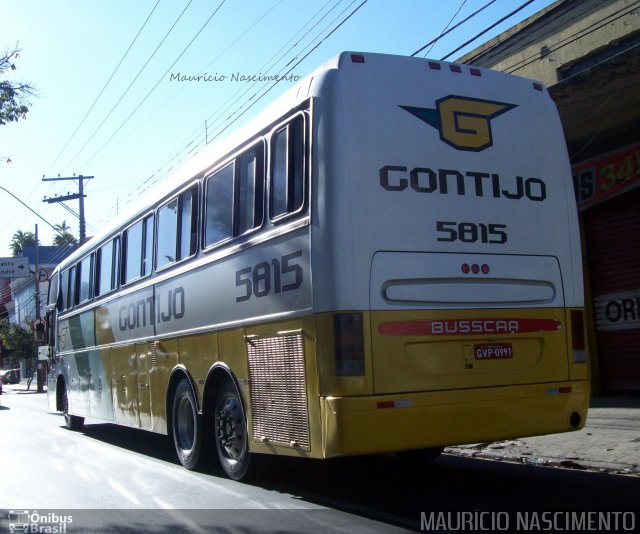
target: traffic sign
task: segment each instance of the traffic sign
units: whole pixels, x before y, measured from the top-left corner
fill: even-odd
[[[44,282],[48,280],[48,273],[46,269],[40,268],[35,271],[34,276],[37,282]]]
[[[29,261],[27,257],[9,257],[5,258],[0,258],[0,278],[18,278],[30,276],[29,265]]]

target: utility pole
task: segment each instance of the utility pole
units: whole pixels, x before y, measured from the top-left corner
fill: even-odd
[[[75,176],[69,177],[46,178],[43,176],[42,181],[67,181],[69,180],[78,181],[79,188],[78,193],[52,197],[43,199],[43,202],[54,203],[77,199],[79,200],[79,214],[75,215],[79,217],[79,234],[80,244],[83,244],[86,240],[86,223],[84,209],[84,199],[86,196],[84,193],[84,181],[95,178],[92,176],[85,176],[81,175]]]
[[[40,288],[39,279],[36,273],[40,270],[39,261],[39,252],[38,229],[37,223],[35,226],[35,269],[34,273],[35,283],[35,321],[34,325],[36,362],[37,392],[41,394],[44,390],[44,376],[46,376],[44,370],[44,364],[39,359],[39,353],[38,348],[40,344],[40,340],[37,333],[40,327],[41,315],[40,311],[41,305]]]

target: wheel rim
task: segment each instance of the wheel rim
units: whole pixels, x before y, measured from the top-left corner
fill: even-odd
[[[178,441],[181,448],[187,451],[192,449],[195,440],[194,431],[195,426],[192,406],[187,396],[179,400],[176,412],[176,426],[175,430]]]
[[[217,434],[218,442],[229,459],[238,460],[244,452],[245,446],[245,442],[244,417],[242,407],[239,401],[234,397],[228,397],[224,402],[217,416]]]

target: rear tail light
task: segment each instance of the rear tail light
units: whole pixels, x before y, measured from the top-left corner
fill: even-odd
[[[364,357],[363,334],[363,318],[361,313],[342,313],[334,315],[334,338],[335,366],[336,376],[360,376],[364,375]]]
[[[582,310],[572,310],[570,315],[571,319],[572,345],[574,363],[585,363],[586,361],[585,339],[584,324],[584,315]]]

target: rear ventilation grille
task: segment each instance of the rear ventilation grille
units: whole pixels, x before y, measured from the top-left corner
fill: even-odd
[[[301,331],[272,336],[248,336],[246,340],[248,353],[251,401],[253,409],[253,433],[254,439],[265,442],[274,442],[296,448],[309,449],[308,406],[307,408],[303,337]]]

